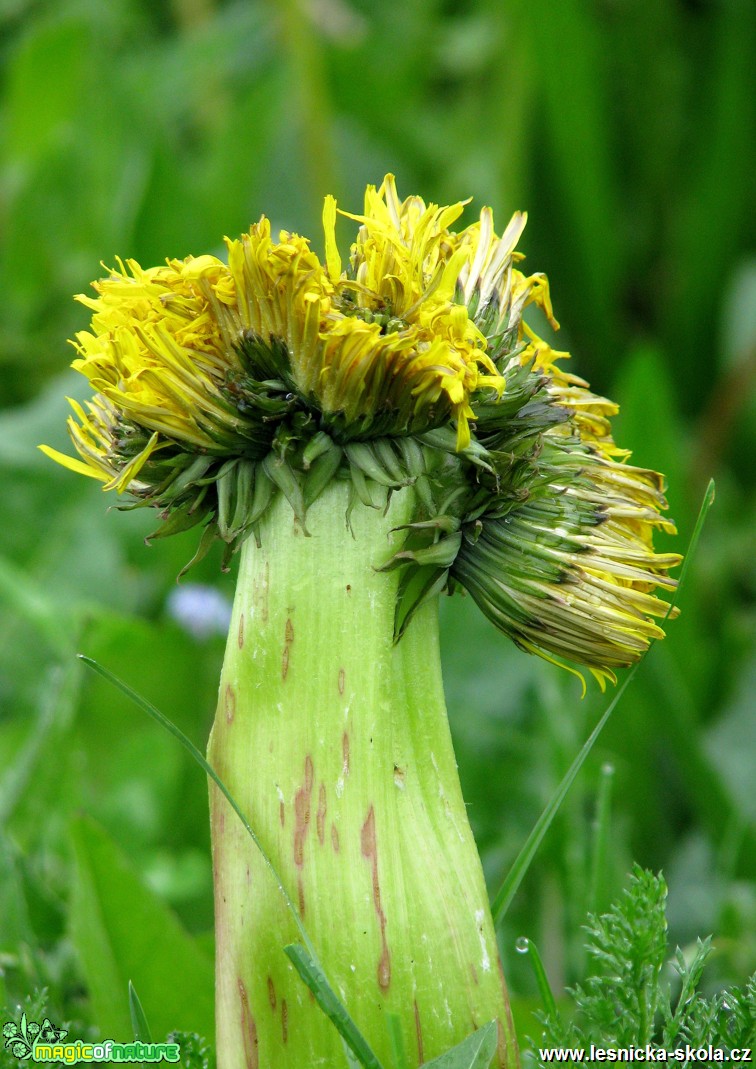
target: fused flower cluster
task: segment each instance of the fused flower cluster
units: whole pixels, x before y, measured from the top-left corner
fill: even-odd
[[[69,429],[80,461],[42,447],[55,460],[161,511],[163,522],[155,537],[203,524],[202,551],[220,537],[232,552],[254,528],[276,492],[283,492],[304,527],[307,509],[333,479],[348,479],[354,503],[383,508],[386,493],[412,485],[417,498],[417,517],[390,566],[403,568],[396,629],[399,636],[418,605],[441,590],[463,585],[493,622],[525,649],[588,665],[600,680],[639,657],[661,630],[654,620],[669,610],[653,589],[675,587],[667,573],[680,557],[652,551],[653,529],[675,530],[660,512],[666,507],[661,476],[630,465],[611,437],[609,421],[617,406],[591,393],[584,381],[562,370],[561,358],[522,318],[525,307],[536,304],[556,329],[546,277],[517,270],[523,255],[515,250],[527,218],[517,212],[499,238],[489,209],[459,233],[450,229],[463,212],[464,203],[441,208],[413,196],[401,202],[390,174],[379,188],[367,187],[363,215],[339,212],[332,196],[324,202],[325,264],[313,253],[306,238],[283,231],[275,242],[264,217],[238,240],[227,240],[227,262],[213,256],[190,257],[147,270],[130,260],[93,285],[98,296],[78,299],[93,311],[91,330],[77,334],[75,367],[88,378],[95,392],[85,409],[73,400]],[[335,234],[338,213],[360,224],[344,270]]]

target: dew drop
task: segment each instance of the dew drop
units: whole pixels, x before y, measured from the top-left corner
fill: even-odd
[[[518,953],[523,954],[529,953],[530,949],[530,941],[527,937],[521,936],[515,942],[515,948]]]

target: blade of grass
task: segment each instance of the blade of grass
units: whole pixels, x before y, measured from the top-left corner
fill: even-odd
[[[516,948],[519,953],[528,955],[537,984],[543,1005],[546,1012],[553,1020],[557,1021],[561,1020],[560,1015],[547,976],[541,957],[536,945],[526,937],[522,937],[516,941]]]
[[[193,759],[215,784],[229,803],[257,848],[274,879],[294,920],[303,942],[315,961],[317,956],[297,909],[286,889],[278,872],[256,833],[252,828],[241,809],[221,779],[203,755],[191,741],[175,724],[150,702],[94,659],[79,653],[78,658],[94,671],[107,680],[181,743]]]
[[[130,979],[128,987],[129,1006],[132,1025],[135,1041],[147,1043],[152,1042],[150,1029],[142,1006],[133,984]]]
[[[591,853],[591,862],[587,901],[587,912],[596,913],[604,903],[604,882],[607,865],[607,858],[610,833],[611,811],[611,795],[614,777],[614,767],[609,763],[602,765],[596,807],[596,814]]]
[[[333,1024],[348,1047],[365,1069],[382,1069],[380,1062],[333,990],[321,967],[303,947],[297,944],[290,944],[283,949],[296,969],[300,977],[312,993],[321,1010]]]
[[[135,1042],[151,1043],[151,1033],[142,1006],[132,982],[130,979],[128,987],[130,1013]],[[142,1069],[144,1069],[144,1063],[139,1063]]]
[[[393,1013],[386,1013],[386,1023],[390,1039],[392,1054],[392,1069],[410,1069],[406,1054],[400,1022],[398,1015]]]
[[[624,681],[573,762],[533,828],[494,899],[492,906],[494,924],[498,926],[509,907],[531,863],[534,856],[571,786],[607,722],[629,686],[654,643],[652,641],[644,655],[629,672]],[[704,495],[697,519],[686,553],[679,582],[665,618],[672,612],[681,592],[697,547],[706,517],[713,502],[715,492],[714,481],[710,480]]]

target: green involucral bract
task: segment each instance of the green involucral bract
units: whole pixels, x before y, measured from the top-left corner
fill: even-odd
[[[529,327],[523,312],[533,304],[556,330],[546,276],[522,273],[517,245],[527,218],[517,211],[500,237],[487,207],[473,224],[454,231],[465,204],[440,206],[398,196],[391,174],[378,189],[368,185],[362,214],[342,213],[331,196],[324,206],[325,262],[297,235],[282,230],[275,241],[265,217],[227,246],[227,260],[205,255],[150,268],[121,261],[83,302],[93,313],[91,329],[77,334],[75,365],[95,391],[85,406],[74,401],[68,428],[79,459],[42,447],[54,460],[127,497],[127,507],[154,506],[162,518],[153,538],[200,526],[199,557],[220,540],[226,564],[241,549],[239,584],[209,755],[284,876],[334,987],[376,1051],[387,1057],[386,1012],[397,1013],[415,1062],[436,1055],[491,1019],[499,1022],[499,1065],[515,1057],[482,875],[460,794],[442,695],[434,614],[439,593],[466,589],[489,619],[520,647],[563,665],[585,665],[603,687],[618,668],[637,662],[661,628],[678,554],[653,550],[655,531],[671,532],[661,475],[632,465],[612,438],[610,420],[617,407],[563,367],[566,358]],[[340,1044],[282,951],[297,936],[272,879],[221,798],[211,795],[217,914],[219,1068],[339,1065]],[[335,234],[338,215],[358,224],[347,264],[342,263]]]

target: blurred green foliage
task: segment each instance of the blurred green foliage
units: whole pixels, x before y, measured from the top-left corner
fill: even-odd
[[[207,1010],[196,996],[197,1021],[160,994],[166,960],[193,979],[210,974],[212,908],[205,784],[177,746],[74,660],[77,649],[94,656],[149,697],[202,746],[211,720],[223,642],[219,627],[193,632],[171,609],[176,574],[194,552],[194,533],[143,547],[153,522],[139,511],[114,516],[98,487],[53,466],[35,450],[40,441],[66,450],[64,395],[84,396],[64,340],[86,326],[87,314],[70,300],[119,255],[154,264],[166,257],[213,251],[265,211],[274,224],[319,237],[322,196],[329,191],[357,210],[365,183],[394,170],[401,191],[446,203],[469,196],[494,206],[500,229],[514,208],[528,208],[527,267],[548,272],[561,329],[558,345],[574,352],[574,369],[622,404],[615,435],[639,464],[667,471],[670,502],[683,538],[690,533],[707,479],[715,476],[719,494],[670,638],[653,650],[559,814],[502,929],[502,950],[518,1018],[525,1023],[535,991],[531,974],[512,949],[519,934],[537,941],[555,991],[581,974],[584,912],[606,907],[633,861],[666,872],[672,942],[687,946],[699,933],[716,932],[710,982],[742,982],[756,962],[756,516],[753,457],[756,447],[756,260],[753,217],[756,8],[749,0],[563,0],[547,7],[511,0],[369,4],[366,0],[171,0],[0,0],[0,608],[0,1000],[14,1007],[43,987],[45,1011],[56,1023],[74,1022],[79,1036],[127,1026],[129,978],[157,1027],[207,1030]],[[608,699],[593,691],[582,703],[574,679],[509,647],[466,600],[442,605],[447,690],[465,795],[493,890]],[[211,556],[190,579],[230,599],[234,582]]]

